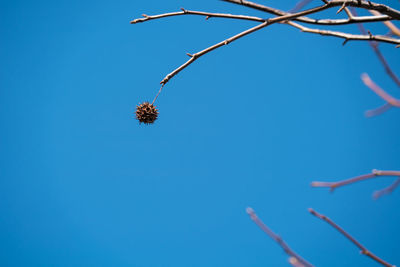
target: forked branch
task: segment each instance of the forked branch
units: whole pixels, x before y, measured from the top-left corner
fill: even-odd
[[[220,47],[228,44],[249,34],[275,23],[286,23],[307,32],[333,36],[344,38],[347,40],[374,40],[396,44],[400,44],[400,39],[385,36],[363,35],[355,35],[338,32],[306,28],[300,24],[292,23],[288,20],[302,18],[306,15],[313,14],[338,5],[339,1],[333,1],[328,1],[323,5],[319,6],[295,13],[279,12],[279,16],[271,19],[263,19],[258,17],[217,13],[194,11],[182,9],[182,11],[162,14],[153,16],[143,15],[143,18],[132,20],[131,23],[137,23],[155,19],[173,16],[188,15],[196,15],[205,16],[206,18],[215,17],[249,20],[260,22],[260,24],[231,37],[194,54],[188,54],[191,58],[163,78],[164,79],[160,82],[163,86],[173,77],[191,64],[200,57]],[[372,3],[370,3],[370,9],[378,9],[383,15],[368,17],[360,17],[360,21],[380,21],[392,19],[392,17],[396,17],[397,11],[385,6]],[[347,24],[350,20],[354,21],[356,17],[349,17],[349,20],[340,22]],[[364,5],[363,1],[357,1],[359,7],[365,6]],[[349,2],[354,4],[353,1],[346,1],[346,5]],[[240,1],[241,5],[247,1]],[[226,0],[229,2],[236,2],[232,0]],[[337,21],[333,23],[338,23]]]
[[[342,228],[329,218],[324,215],[321,214],[310,208],[309,211],[311,214],[322,220],[326,222],[338,231],[360,249],[360,253],[369,257],[384,266],[389,267],[397,267],[394,265],[390,264],[374,254],[370,251],[363,245],[359,242]]]
[[[330,191],[334,191],[336,188],[362,181],[374,178],[386,176],[396,176],[400,177],[400,171],[384,170],[378,170],[374,169],[371,173],[358,176],[349,179],[333,182],[327,182],[315,181],[311,183],[312,188],[313,187],[326,187],[330,188]]]

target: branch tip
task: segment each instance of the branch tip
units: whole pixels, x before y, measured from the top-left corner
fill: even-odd
[[[343,3],[343,4],[336,13],[337,14],[339,14],[346,6],[346,2]]]

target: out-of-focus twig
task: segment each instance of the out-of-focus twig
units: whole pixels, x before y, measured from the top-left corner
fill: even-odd
[[[395,265],[393,265],[385,261],[374,254],[370,251],[353,237],[342,228],[329,218],[324,215],[321,214],[310,208],[309,211],[311,214],[322,220],[326,222],[338,231],[360,249],[360,253],[369,257],[384,266],[389,267],[395,267]]]
[[[400,177],[399,177],[389,186],[380,190],[375,191],[373,194],[373,198],[376,199],[377,199],[382,196],[388,194],[392,193],[400,184]]]
[[[293,8],[288,11],[289,13],[293,13],[298,11],[302,9],[304,7],[311,2],[313,1],[311,0],[300,0]]]
[[[397,99],[388,94],[388,93],[381,88],[374,82],[372,80],[366,73],[361,74],[361,78],[365,85],[368,87],[379,96],[391,105],[396,107],[400,107],[400,100]]]
[[[380,50],[377,42],[371,41],[369,43],[371,48],[372,48],[375,53],[383,66],[386,72],[397,85],[399,88],[400,86],[400,80],[397,75],[393,72],[387,61],[383,55]],[[385,103],[385,104],[377,108],[370,110],[366,111],[365,114],[368,117],[376,116],[381,114],[390,109],[393,106],[389,103]],[[394,33],[396,33],[398,29],[393,23],[388,23],[390,24],[384,24]],[[362,34],[367,34],[367,30],[365,28],[362,23],[358,23],[357,25],[359,29]],[[352,8],[350,12],[353,14],[357,15],[355,8]],[[372,14],[376,15],[380,14],[379,12],[369,10]]]
[[[315,181],[311,183],[312,188],[313,187],[329,187],[331,192],[335,189],[339,187],[365,180],[378,177],[381,176],[399,176],[400,178],[400,171],[384,170],[378,170],[374,169],[371,173],[358,176],[349,179],[333,182],[327,182]]]
[[[280,236],[276,234],[264,224],[262,220],[258,218],[258,217],[252,208],[248,207],[246,210],[252,220],[256,223],[258,227],[275,241],[278,245],[282,247],[282,248],[289,257],[289,262],[292,266],[297,267],[313,267],[313,265],[308,262],[292,250]]]
[[[398,36],[400,36],[400,29],[395,26],[392,22],[388,21],[384,21],[383,23],[384,23],[386,27],[388,27],[390,31],[394,34]],[[382,14],[377,11],[373,10],[369,10],[370,13],[375,16],[379,16]]]
[[[381,52],[378,46],[378,43],[374,42],[369,42],[370,45],[372,49],[373,49],[384,68],[387,73],[397,85],[398,86],[400,87],[400,80],[397,75],[393,72],[387,61]],[[363,24],[359,23],[357,25],[359,29],[362,34],[368,34],[368,33]],[[350,11],[355,15],[357,15],[357,13],[355,9],[354,8]]]

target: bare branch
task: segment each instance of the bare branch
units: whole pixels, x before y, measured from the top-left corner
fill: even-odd
[[[382,196],[386,194],[389,194],[393,192],[400,184],[400,177],[399,177],[389,186],[383,189],[375,191],[373,194],[373,198],[376,199],[377,199]]]
[[[134,19],[129,23],[134,24],[144,22],[150,20],[158,19],[167,17],[185,15],[195,15],[204,16],[209,18],[214,17],[229,18],[234,19],[249,20],[254,21],[263,22],[266,20],[264,19],[252,16],[236,15],[221,13],[216,13],[204,12],[198,11],[186,10],[182,8],[182,11],[176,12],[166,13],[157,15],[149,16],[144,14],[142,18]]]
[[[395,10],[388,7],[390,11],[383,13],[386,15],[374,16],[370,16],[356,17],[345,19],[315,19],[303,16],[294,18],[293,20],[300,22],[311,24],[326,25],[339,25],[355,23],[384,21],[394,19],[400,19],[400,11]],[[266,6],[256,3],[250,1],[242,0],[221,0],[227,2],[237,4],[245,6],[262,11],[279,16],[290,14],[290,13],[274,8]],[[354,0],[350,1],[342,0],[340,1],[327,1],[325,5],[329,5],[329,7],[342,6],[344,2],[348,6],[354,6],[362,8],[371,9],[375,10],[380,8],[380,4],[371,3],[371,7],[366,1],[360,1]]]
[[[306,27],[294,22],[290,21],[289,21],[285,23],[299,29],[304,32],[313,33],[328,36],[332,36],[342,38],[346,40],[346,42],[350,40],[356,40],[360,41],[371,40],[382,42],[397,44],[400,44],[400,39],[397,39],[385,36],[377,35],[366,35],[352,34],[335,31],[324,30],[320,29],[314,29]]]
[[[391,108],[392,107],[393,107],[392,105],[386,102],[386,103],[379,107],[371,110],[367,110],[365,113],[366,118],[367,117],[371,117],[379,115],[385,112]]]
[[[378,170],[374,169],[371,173],[358,176],[348,179],[340,181],[334,182],[325,182],[315,181],[311,183],[312,188],[313,187],[329,187],[331,192],[335,189],[339,187],[365,180],[378,177],[381,176],[400,176],[400,171],[396,171]]]
[[[165,84],[173,77],[181,71],[191,64],[197,59],[202,56],[220,47],[228,44],[249,34],[259,30],[265,27],[273,24],[282,22],[297,17],[318,12],[329,8],[328,4],[302,11],[297,13],[289,14],[269,19],[266,20],[262,23],[258,25],[248,29],[242,32],[227,39],[205,49],[192,55],[190,59],[173,71],[167,75],[165,77],[160,83]]]
[[[289,257],[289,263],[296,267],[313,267],[313,265],[308,262],[292,250],[280,236],[276,234],[264,224],[262,220],[260,220],[252,208],[248,207],[246,210],[252,220],[256,223],[258,227],[274,240],[278,245],[282,247],[282,248]]]
[[[379,96],[387,102],[393,106],[398,107],[400,107],[400,100],[397,99],[393,97],[387,93],[385,91],[372,81],[368,74],[364,73],[361,76],[361,78],[365,85],[367,86]]]
[[[385,261],[374,254],[370,251],[353,237],[342,228],[334,222],[329,218],[324,215],[321,214],[310,208],[309,207],[309,212],[313,215],[322,220],[326,222],[338,231],[354,244],[356,246],[361,250],[360,253],[369,257],[384,266],[389,267],[395,267],[395,265],[393,265]]]

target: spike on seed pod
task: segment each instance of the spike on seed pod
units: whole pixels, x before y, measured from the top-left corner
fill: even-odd
[[[136,107],[136,119],[138,119],[140,123],[148,124],[152,124],[157,119],[158,115],[158,111],[154,105],[149,103],[150,102],[144,102]]]

